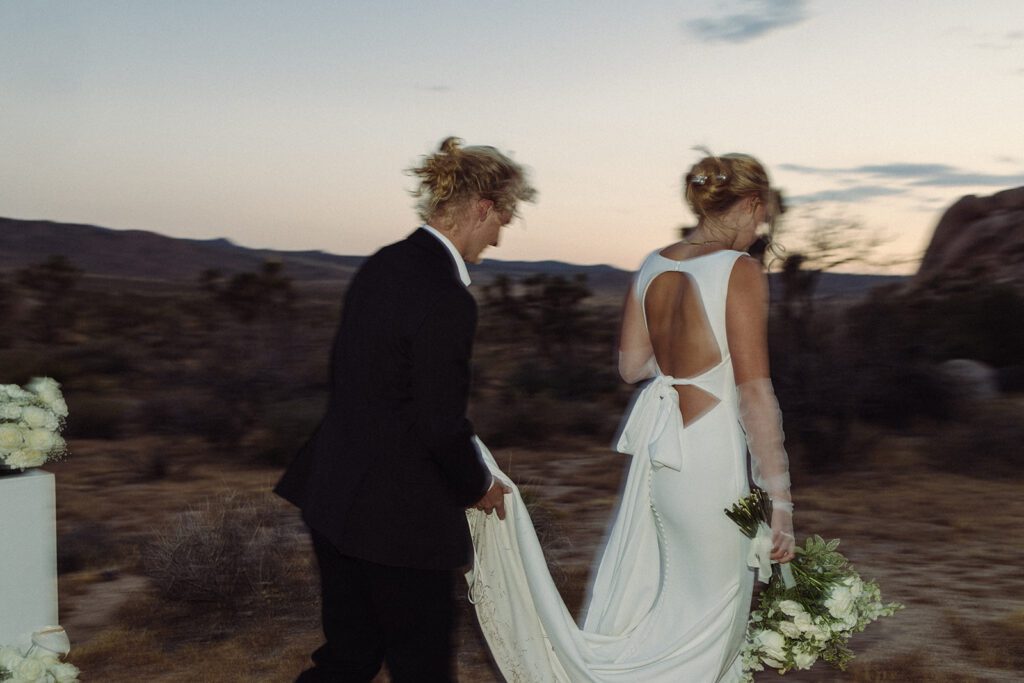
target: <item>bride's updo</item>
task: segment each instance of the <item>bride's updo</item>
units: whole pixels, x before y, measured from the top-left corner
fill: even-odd
[[[771,188],[767,172],[758,160],[746,154],[732,153],[719,156],[708,156],[698,161],[684,177],[684,196],[689,206],[698,219],[719,216],[725,213],[739,201],[748,197],[757,197],[767,205],[769,219],[774,218],[781,210],[778,193]]]
[[[491,146],[461,146],[462,142],[459,138],[449,137],[442,142],[437,152],[424,156],[420,166],[409,169],[409,173],[419,178],[419,186],[411,193],[418,198],[417,211],[423,221],[433,220],[448,223],[454,220],[453,211],[474,198],[486,199],[494,202],[496,210],[515,214],[519,201],[533,201],[537,191],[529,184],[525,169]]]

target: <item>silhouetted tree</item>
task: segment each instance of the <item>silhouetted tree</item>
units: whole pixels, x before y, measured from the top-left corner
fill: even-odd
[[[56,339],[62,330],[73,327],[77,309],[72,298],[73,292],[82,276],[82,271],[73,265],[65,255],[53,255],[46,261],[28,266],[18,271],[16,277],[18,285],[29,292],[36,305],[30,317],[32,332],[38,339]]]
[[[219,272],[214,270],[205,271],[200,280],[207,290],[218,295],[240,321],[249,323],[261,317],[273,316],[291,311],[295,296],[291,279],[283,275],[283,264],[278,261],[266,260],[259,271],[239,273],[233,276],[222,288],[219,284]]]

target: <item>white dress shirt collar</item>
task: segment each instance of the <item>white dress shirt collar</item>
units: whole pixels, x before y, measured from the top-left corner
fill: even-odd
[[[471,283],[471,281],[465,261],[454,245],[444,234],[427,224],[423,224],[421,228],[427,231],[439,240],[446,248],[450,253],[458,270],[459,276],[464,285],[468,287]]]

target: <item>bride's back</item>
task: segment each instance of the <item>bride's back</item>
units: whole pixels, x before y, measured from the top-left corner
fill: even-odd
[[[694,277],[685,272],[667,271],[656,276],[647,288],[643,303],[650,341],[658,366],[664,374],[679,378],[695,377],[719,364],[722,358],[717,341],[711,327],[699,287]],[[690,423],[713,406],[718,400],[698,387],[690,385],[676,386],[680,396],[680,407],[684,423]],[[675,261],[686,261],[708,254],[707,249],[699,245],[677,243],[661,251],[660,255]]]

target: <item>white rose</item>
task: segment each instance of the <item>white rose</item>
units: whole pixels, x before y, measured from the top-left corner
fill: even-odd
[[[792,600],[783,600],[778,603],[777,608],[788,616],[793,617],[805,613],[805,610],[801,604]]]
[[[49,404],[61,396],[60,387],[59,383],[48,377],[35,377],[25,386],[28,390],[33,392],[45,402]]]
[[[6,463],[9,467],[19,468],[22,469],[41,466],[46,460],[46,455],[41,451],[34,449],[19,449],[13,451],[7,456]]]
[[[22,430],[15,425],[9,424],[0,424],[0,450],[10,451],[20,448],[24,443],[24,438]]]
[[[25,436],[25,442],[28,448],[38,450],[47,453],[55,446],[55,442],[53,433],[49,431],[40,429],[35,429],[29,431]]]
[[[777,626],[779,631],[785,636],[789,638],[799,638],[801,634],[801,630],[795,623],[787,621],[779,623]]]
[[[837,619],[844,620],[849,615],[853,602],[853,597],[849,588],[845,586],[840,585],[832,588],[829,597],[825,600],[825,605],[828,609],[831,615]]]
[[[23,660],[16,670],[12,671],[15,676],[23,680],[27,683],[45,683],[46,675],[46,665],[40,660],[31,657]]]
[[[69,413],[67,404],[63,398],[58,398],[50,404],[50,408],[58,417],[67,417]]]
[[[50,420],[51,414],[46,410],[33,406],[25,406],[22,411],[22,418],[27,425],[32,428],[44,428]]]
[[[831,636],[831,631],[828,625],[821,622],[818,622],[813,624],[805,630],[806,635],[819,642],[826,642]]]
[[[18,650],[13,647],[8,646],[0,648],[0,669],[5,669],[12,672],[17,670],[24,658]]]
[[[5,385],[4,389],[8,397],[13,400],[22,403],[33,400],[34,396],[29,392],[16,385]]]
[[[57,663],[49,668],[49,672],[56,679],[56,683],[74,683],[78,681],[79,669],[70,663]]]
[[[768,663],[765,657],[769,658],[776,661],[785,661],[786,657],[785,648],[785,639],[782,634],[772,630],[760,630],[755,636],[755,642],[764,656],[762,658]],[[770,664],[769,665],[778,667],[782,664]]]
[[[794,663],[798,669],[809,669],[814,664],[818,657],[818,655],[802,648],[797,648],[794,652]]]
[[[807,631],[813,628],[813,623],[812,618],[808,613],[804,612],[793,617],[793,623],[802,631]]]
[[[15,404],[8,403],[0,405],[0,418],[14,421],[20,419],[22,414],[22,408]]]

